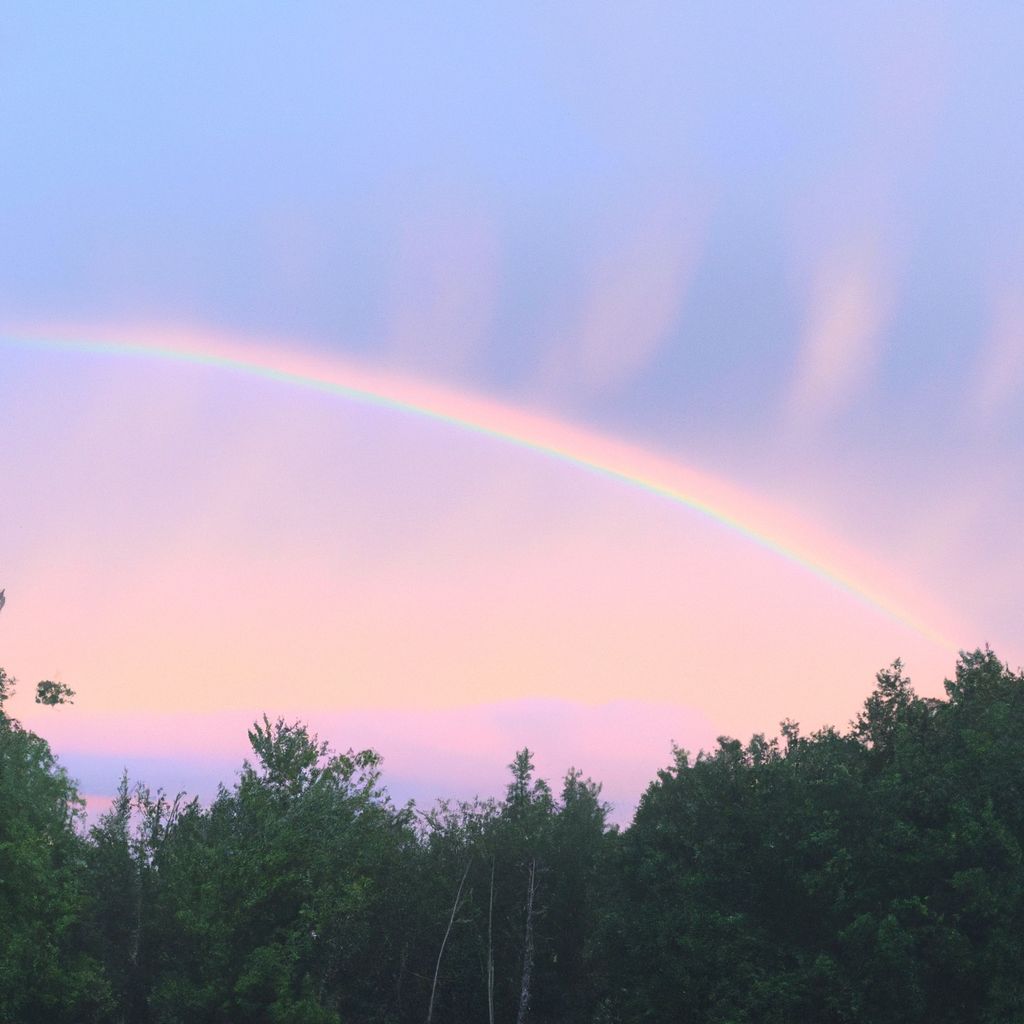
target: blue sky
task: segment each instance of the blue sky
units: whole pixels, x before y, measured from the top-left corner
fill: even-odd
[[[885,252],[898,292],[868,414],[896,395],[927,403],[922,376],[938,376],[945,387],[967,375],[989,325],[991,278],[1020,268],[1024,144],[1015,119],[1023,93],[1016,59],[1024,16],[1010,3],[977,10],[901,5],[772,5],[771,9],[733,5],[533,6],[349,7],[91,5],[78,9],[32,4],[9,13],[2,30],[3,230],[0,296],[11,317],[189,319],[266,333],[298,333],[315,343],[386,356],[395,298],[430,287],[432,236],[448,240],[453,273],[479,272],[477,244],[499,265],[488,301],[486,338],[454,369],[492,389],[525,389],[566,324],[601,255],[621,252],[665,217],[701,237],[687,294],[657,353],[629,385],[581,400],[587,414],[630,420],[655,413],[683,432],[695,417],[719,431],[741,401],[747,418],[770,419],[797,354],[806,278],[825,251],[860,233]],[[421,342],[423,369],[450,374],[454,360]],[[697,416],[670,412],[681,396]]]

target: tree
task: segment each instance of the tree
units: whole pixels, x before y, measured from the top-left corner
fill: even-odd
[[[414,840],[407,811],[393,808],[379,784],[379,757],[373,751],[334,753],[302,724],[263,719],[249,731],[256,762],[245,762],[234,789],[223,788],[207,813],[191,807],[169,829],[159,864],[164,897],[179,923],[176,957],[164,966],[153,999],[163,1019],[182,1021],[219,1015],[251,1021],[309,1020],[327,1024],[343,1019],[376,1020],[382,1017],[381,993],[393,993],[401,962],[396,924],[401,918],[402,862]]]
[[[890,668],[877,673],[875,689],[865,702],[864,708],[857,718],[854,727],[856,737],[883,757],[890,754],[897,729],[917,700],[909,678],[904,676],[902,662],[897,658]]]
[[[37,684],[35,700],[36,704],[42,704],[51,706],[68,703],[73,703],[74,692],[70,687],[63,683],[47,680],[43,680]]]
[[[75,786],[44,740],[5,713],[4,704],[13,692],[15,681],[0,667],[0,923],[0,1019],[30,1023],[99,1020],[110,1002],[109,990],[98,963],[85,952],[81,938],[84,845],[76,829],[84,806]]]

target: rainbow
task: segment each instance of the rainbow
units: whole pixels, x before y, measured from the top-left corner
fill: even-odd
[[[147,341],[140,342],[137,335],[96,340],[70,340],[49,336],[0,336],[0,346],[64,353],[155,360],[226,371],[334,395],[358,403],[422,418],[528,450],[652,494],[700,514],[834,586],[948,651],[955,648],[941,633],[882,592],[838,568],[838,560],[823,561],[812,550],[837,543],[819,534],[817,546],[801,545],[786,538],[815,532],[727,483],[634,446],[581,427],[475,395],[448,390],[390,374],[382,374],[310,352],[206,335],[198,336],[146,330]]]

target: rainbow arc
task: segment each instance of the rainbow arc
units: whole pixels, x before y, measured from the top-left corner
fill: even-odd
[[[352,402],[423,418],[522,448],[655,495],[702,515],[836,587],[943,648],[953,651],[953,645],[936,629],[885,594],[785,535],[785,527],[748,495],[703,473],[593,431],[479,396],[433,387],[394,375],[384,375],[312,354],[206,337],[198,344],[185,338],[158,336],[153,341],[70,339],[49,337],[9,336],[0,339],[4,346],[82,355],[148,360],[198,366],[331,394]]]

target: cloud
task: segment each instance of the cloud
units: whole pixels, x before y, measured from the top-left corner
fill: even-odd
[[[909,263],[909,256],[918,226],[913,219],[916,207],[907,191],[908,172],[924,168],[933,156],[949,81],[949,33],[943,17],[932,14],[908,24],[898,19],[881,38],[864,37],[864,24],[849,25],[841,33],[853,46],[869,48],[873,58],[865,67],[864,93],[859,98],[858,116],[847,124],[845,142],[836,149],[831,166],[822,168],[797,195],[793,255],[807,291],[799,353],[786,399],[786,418],[795,430],[809,431],[843,415],[858,400],[878,369],[897,297],[897,287]]]
[[[399,368],[426,372],[432,375],[458,375],[470,369],[485,342],[497,305],[500,282],[501,249],[496,229],[484,211],[464,202],[456,206],[433,205],[410,213],[397,228],[392,261],[388,320],[385,326],[385,359]]]
[[[877,240],[868,238],[834,248],[822,258],[814,275],[798,362],[788,398],[788,419],[799,427],[812,427],[842,413],[855,399],[877,366],[892,305],[891,290]]]
[[[974,383],[974,403],[976,412],[984,422],[990,423],[1004,412],[1014,399],[1019,397],[1024,386],[1024,291],[1019,285],[1002,289],[996,298],[993,307],[990,335],[984,350]]]
[[[617,390],[643,372],[674,333],[703,244],[705,212],[699,207],[687,207],[675,200],[654,205],[626,228],[610,233],[586,270],[583,298],[568,330],[545,358],[541,373],[541,389],[549,393],[594,396]]]

